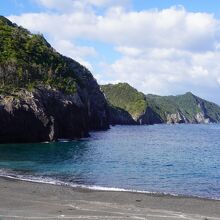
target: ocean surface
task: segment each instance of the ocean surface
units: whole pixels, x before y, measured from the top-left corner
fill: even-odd
[[[116,126],[107,131],[97,132],[92,132],[90,138],[78,141],[52,143],[0,145],[0,176],[5,176],[39,182],[46,182],[56,184],[66,184],[75,187],[86,187],[94,189],[109,190],[126,190],[196,196],[210,198],[220,199],[220,125],[214,124],[208,125],[164,125],[142,126]]]

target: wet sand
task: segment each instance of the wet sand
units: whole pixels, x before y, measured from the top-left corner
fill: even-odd
[[[123,192],[98,191],[76,188],[72,188],[64,186],[57,186],[48,184],[34,183],[11,179],[4,178],[0,178],[0,220],[9,219],[11,220],[18,219],[82,219],[103,220],[108,219],[121,220],[125,219],[154,220],[179,220],[184,219],[197,220],[215,220],[220,219],[220,201],[187,197],[177,197],[173,196]]]

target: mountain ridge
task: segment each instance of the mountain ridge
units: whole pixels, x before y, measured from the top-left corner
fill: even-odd
[[[121,83],[113,85],[112,84],[102,85],[101,88],[106,98],[113,106],[121,108],[128,112],[133,119],[137,124],[146,124],[169,123],[201,123],[220,122],[220,107],[216,104],[212,102],[207,101],[197,96],[190,92],[186,92],[185,94],[181,95],[162,96],[156,95],[151,94],[145,95],[126,83]],[[133,98],[135,93],[137,97],[140,97],[138,101],[144,103],[145,109],[140,111],[136,110],[139,114],[134,114],[130,110],[130,106],[132,103],[132,101],[128,102],[126,96],[130,96],[131,93]],[[117,97],[117,99],[114,98]]]

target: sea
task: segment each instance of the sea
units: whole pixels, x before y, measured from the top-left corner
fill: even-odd
[[[181,125],[163,125],[141,126],[113,126],[108,131],[91,132],[91,137],[85,139],[74,141],[60,140],[59,142],[31,144],[6,144],[0,145],[0,176],[28,181],[54,184],[61,185],[66,185],[73,187],[87,188],[95,190],[122,191],[192,196],[205,198],[220,199],[220,124],[195,125],[183,124]]]

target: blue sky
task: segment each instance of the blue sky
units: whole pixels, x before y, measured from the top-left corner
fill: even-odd
[[[175,5],[180,5],[184,6],[187,10],[195,12],[206,12],[215,14],[216,17],[220,17],[220,7],[219,0],[202,1],[200,0],[178,0],[180,1],[174,0],[134,0],[136,1],[132,1],[132,9],[140,11],[140,10],[156,8],[161,9],[168,8]],[[12,14],[16,14],[18,15],[22,13],[34,12],[38,12],[46,10],[45,9],[39,5],[33,0],[1,0],[0,3],[0,10],[1,14],[7,16]]]
[[[57,51],[78,61],[89,68],[100,84],[107,83],[127,82],[144,93],[155,93],[160,95],[179,94],[189,91],[220,104],[220,54],[220,7],[219,0],[204,1],[194,0],[177,1],[172,0],[63,0],[0,0],[0,14],[5,16],[35,33],[42,33]]]
[[[184,6],[187,10],[195,12],[206,12],[213,13],[218,17],[220,16],[220,12],[219,1],[217,0],[211,0],[207,1],[203,0],[178,0],[180,1],[174,0],[153,0],[155,1],[147,0],[136,0],[134,4],[135,9],[138,10],[153,8],[164,9],[164,8],[168,8],[174,5],[180,5]]]

